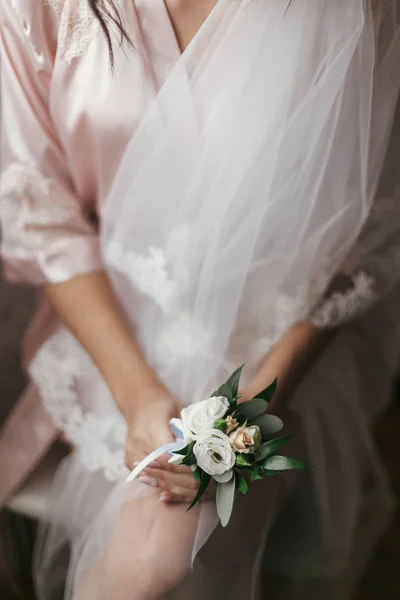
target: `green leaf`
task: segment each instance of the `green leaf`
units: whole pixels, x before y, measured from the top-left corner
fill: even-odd
[[[231,401],[233,397],[230,387],[225,383],[224,382],[217,390],[213,395],[214,396],[221,396],[225,397],[230,401]]]
[[[236,466],[241,467],[247,467],[252,466],[250,462],[241,454],[237,454],[236,459],[236,463],[235,461]]]
[[[282,436],[284,437],[277,438],[263,443],[257,452],[255,456],[256,462],[258,463],[263,461],[275,453],[275,452],[292,438],[292,436]]]
[[[277,387],[277,379],[275,379],[268,387],[264,389],[261,393],[257,394],[257,398],[261,398],[265,400],[265,401],[269,403],[272,399],[275,394]]]
[[[173,453],[176,454],[180,455],[185,456],[189,453],[190,446],[189,445],[184,448],[183,449],[174,451]]]
[[[238,392],[239,384],[242,370],[244,366],[244,364],[233,372],[225,383],[220,386],[216,392],[214,392],[213,396],[223,396],[227,398],[231,403],[235,403]]]
[[[233,478],[234,473],[233,469],[230,470],[220,475],[214,475],[213,477],[216,482],[221,483],[226,483],[231,480],[232,476]]]
[[[216,503],[217,513],[220,519],[222,527],[224,527],[228,524],[232,512],[235,492],[235,478],[233,477],[229,482],[217,484]]]
[[[279,432],[283,429],[283,424],[282,420],[278,417],[274,415],[264,414],[252,420],[252,425],[257,425],[260,429],[261,434],[262,438],[267,437]]]
[[[254,481],[263,479],[262,475],[261,475],[257,469],[255,469],[251,472],[250,479],[253,483]]]
[[[219,430],[225,433],[227,428],[226,421],[225,419],[221,418],[222,419],[218,419],[214,424],[214,428]]]
[[[197,468],[193,471],[193,476],[196,481],[200,480],[201,475],[202,471],[199,467],[195,467]]]
[[[242,493],[244,495],[247,493],[248,489],[248,485],[244,477],[237,473],[236,474],[236,487],[240,493]]]
[[[248,419],[254,419],[264,413],[268,406],[268,403],[263,399],[258,397],[248,401],[246,401],[238,404],[237,408],[237,412],[242,416]]]
[[[230,399],[230,411],[235,411],[235,410],[237,406],[237,398],[236,396]],[[229,413],[232,414],[232,412]]]
[[[228,379],[225,384],[230,388],[232,397],[236,397],[238,393],[240,379],[244,364],[234,371],[234,372]]]
[[[201,471],[200,480],[200,484],[196,495],[193,501],[187,510],[189,510],[188,511],[196,506],[199,502],[202,496],[206,490],[210,482],[211,478],[211,476],[203,471]]]
[[[264,468],[271,471],[285,471],[295,469],[309,469],[309,466],[301,462],[291,458],[283,456],[275,455],[268,458],[263,465]]]
[[[193,452],[189,453],[191,454],[186,455],[183,459],[181,463],[181,465],[191,466],[196,464],[196,458]]]

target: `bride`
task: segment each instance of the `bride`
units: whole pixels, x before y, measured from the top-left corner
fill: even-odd
[[[42,426],[41,454],[58,434],[73,447],[55,477],[52,510],[38,537],[35,574],[38,598],[85,600],[133,600],[227,598],[348,598],[391,514],[391,496],[370,434],[373,417],[385,406],[400,355],[399,292],[400,206],[398,193],[380,196],[377,188],[400,86],[400,14],[397,0],[41,0],[3,0],[1,8],[2,171],[0,205],[3,260],[9,280],[27,281],[43,289],[40,308],[27,336],[30,388],[3,430],[3,439],[30,440],[17,433],[22,414],[36,414],[35,428]],[[314,467],[308,475],[283,474],[252,485],[250,493],[237,501],[229,528],[218,528],[212,488],[196,510],[186,512],[197,488],[189,468],[170,465],[164,456],[133,481],[125,484],[126,475],[150,452],[174,439],[168,422],[185,405],[205,398],[241,363],[245,363],[242,393],[250,398],[278,377],[278,392],[269,409],[284,418],[286,432],[294,434],[287,451]],[[276,575],[285,583],[274,591]]]

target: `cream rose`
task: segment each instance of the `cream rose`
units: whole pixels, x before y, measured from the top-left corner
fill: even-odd
[[[228,435],[236,429],[239,425],[239,423],[237,419],[229,415],[226,419],[226,435]]]
[[[229,408],[229,403],[228,399],[222,396],[213,397],[189,406],[183,409],[181,415],[183,427],[183,432],[186,440],[196,440],[199,435],[203,432],[213,429],[216,421],[224,416]]]
[[[261,437],[260,430],[258,426],[253,426],[247,427],[243,426],[238,429],[229,435],[230,442],[234,450],[239,453],[247,454],[251,452],[255,452],[260,445],[261,441]]]
[[[199,435],[193,450],[196,458],[197,464],[201,469],[210,475],[221,475],[232,469],[236,461],[236,457],[231,445],[229,437],[219,430],[214,430],[216,429],[203,432]]]

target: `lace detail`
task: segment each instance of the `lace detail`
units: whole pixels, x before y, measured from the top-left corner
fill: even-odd
[[[75,446],[82,463],[88,471],[92,472],[103,469],[105,478],[109,481],[117,481],[126,477],[128,473],[124,460],[124,445],[126,437],[126,425],[110,397],[105,403],[106,390],[96,398],[96,412],[83,409],[84,393],[79,393],[80,385],[84,385],[86,390],[91,381],[100,381],[100,375],[87,354],[73,336],[66,329],[60,328],[44,343],[29,366],[30,375],[38,387],[45,407],[52,417],[56,425],[63,431],[70,442]]]
[[[352,319],[359,314],[365,311],[378,299],[375,290],[375,279],[366,273],[361,271],[352,277],[352,286],[347,290],[343,292],[335,292],[321,302],[313,312],[310,319],[317,327],[326,328],[331,328],[339,325]]]
[[[42,5],[47,7],[51,7],[55,12],[58,17],[60,17],[62,13],[65,2],[65,0],[42,0]]]
[[[386,295],[397,285],[400,279],[400,187],[395,187],[391,195],[377,195],[372,209],[358,239],[352,248],[340,271],[341,274],[352,282],[351,287],[344,292],[335,291],[320,301],[312,312],[310,318],[317,325],[323,327],[334,327],[355,317],[366,312],[373,304]]]
[[[159,364],[165,364],[168,360],[168,365],[173,367],[185,360],[190,360],[194,358],[198,355],[206,352],[210,355],[211,341],[211,337],[201,321],[186,313],[178,315],[169,323],[162,328],[157,340],[156,349]]]
[[[125,252],[121,244],[115,241],[109,244],[106,251],[107,258],[110,264],[127,278],[137,290],[146,295],[159,307],[164,317],[161,322],[155,346],[158,368],[176,365],[183,360],[189,360],[200,354],[210,353],[211,341],[209,334],[201,321],[190,314],[185,305],[185,297],[189,288],[189,275],[185,260],[188,247],[190,231],[186,225],[171,232],[165,248],[150,246],[147,255],[139,254],[132,251]]]
[[[172,232],[165,249],[153,246],[149,246],[147,255],[139,254],[133,251],[125,251],[119,242],[113,241],[107,248],[107,257],[111,265],[125,276],[139,291],[148,296],[156,303],[165,314],[173,314],[177,312],[179,299],[188,287],[188,273],[184,257],[187,250],[189,231],[188,227],[181,227],[180,229]]]
[[[87,0],[42,0],[42,4],[52,8],[60,19],[58,41],[58,54],[66,63],[70,64],[72,60],[81,56],[85,53],[89,45],[96,36],[100,29],[99,21],[95,17]]]
[[[178,289],[177,283],[171,279],[168,270],[168,260],[166,254],[162,249],[154,247],[149,247],[148,256],[140,255],[131,251],[124,253],[122,247],[118,242],[114,242],[109,248],[107,254],[109,261],[133,283],[139,291],[153,299],[159,306],[163,312],[170,312],[173,302],[177,295]]]
[[[61,188],[56,192],[57,181],[45,178],[37,169],[16,163],[13,163],[4,173],[0,181],[0,219],[3,234],[2,245],[5,253],[16,255],[26,252],[32,252],[40,250],[47,244],[62,237],[90,231],[90,227],[81,216],[77,208],[76,202]]]

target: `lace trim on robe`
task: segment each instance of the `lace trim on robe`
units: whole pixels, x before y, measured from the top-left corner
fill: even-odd
[[[112,482],[124,479],[129,472],[125,465],[124,450],[126,438],[126,423],[115,405],[114,410],[101,411],[87,410],[83,407],[79,384],[85,384],[99,378],[98,372],[88,355],[70,332],[60,327],[44,344],[39,350],[30,365],[29,370],[32,379],[38,386],[44,406],[52,417],[55,423],[75,447],[82,464],[90,473],[102,469],[107,480]]]
[[[0,222],[2,226],[2,247],[4,253],[16,256],[37,251],[42,251],[50,242],[63,238],[91,232],[91,227],[82,217],[73,198],[52,179],[46,179],[36,168],[13,162],[2,175],[0,182]],[[56,194],[58,201],[53,201]]]

